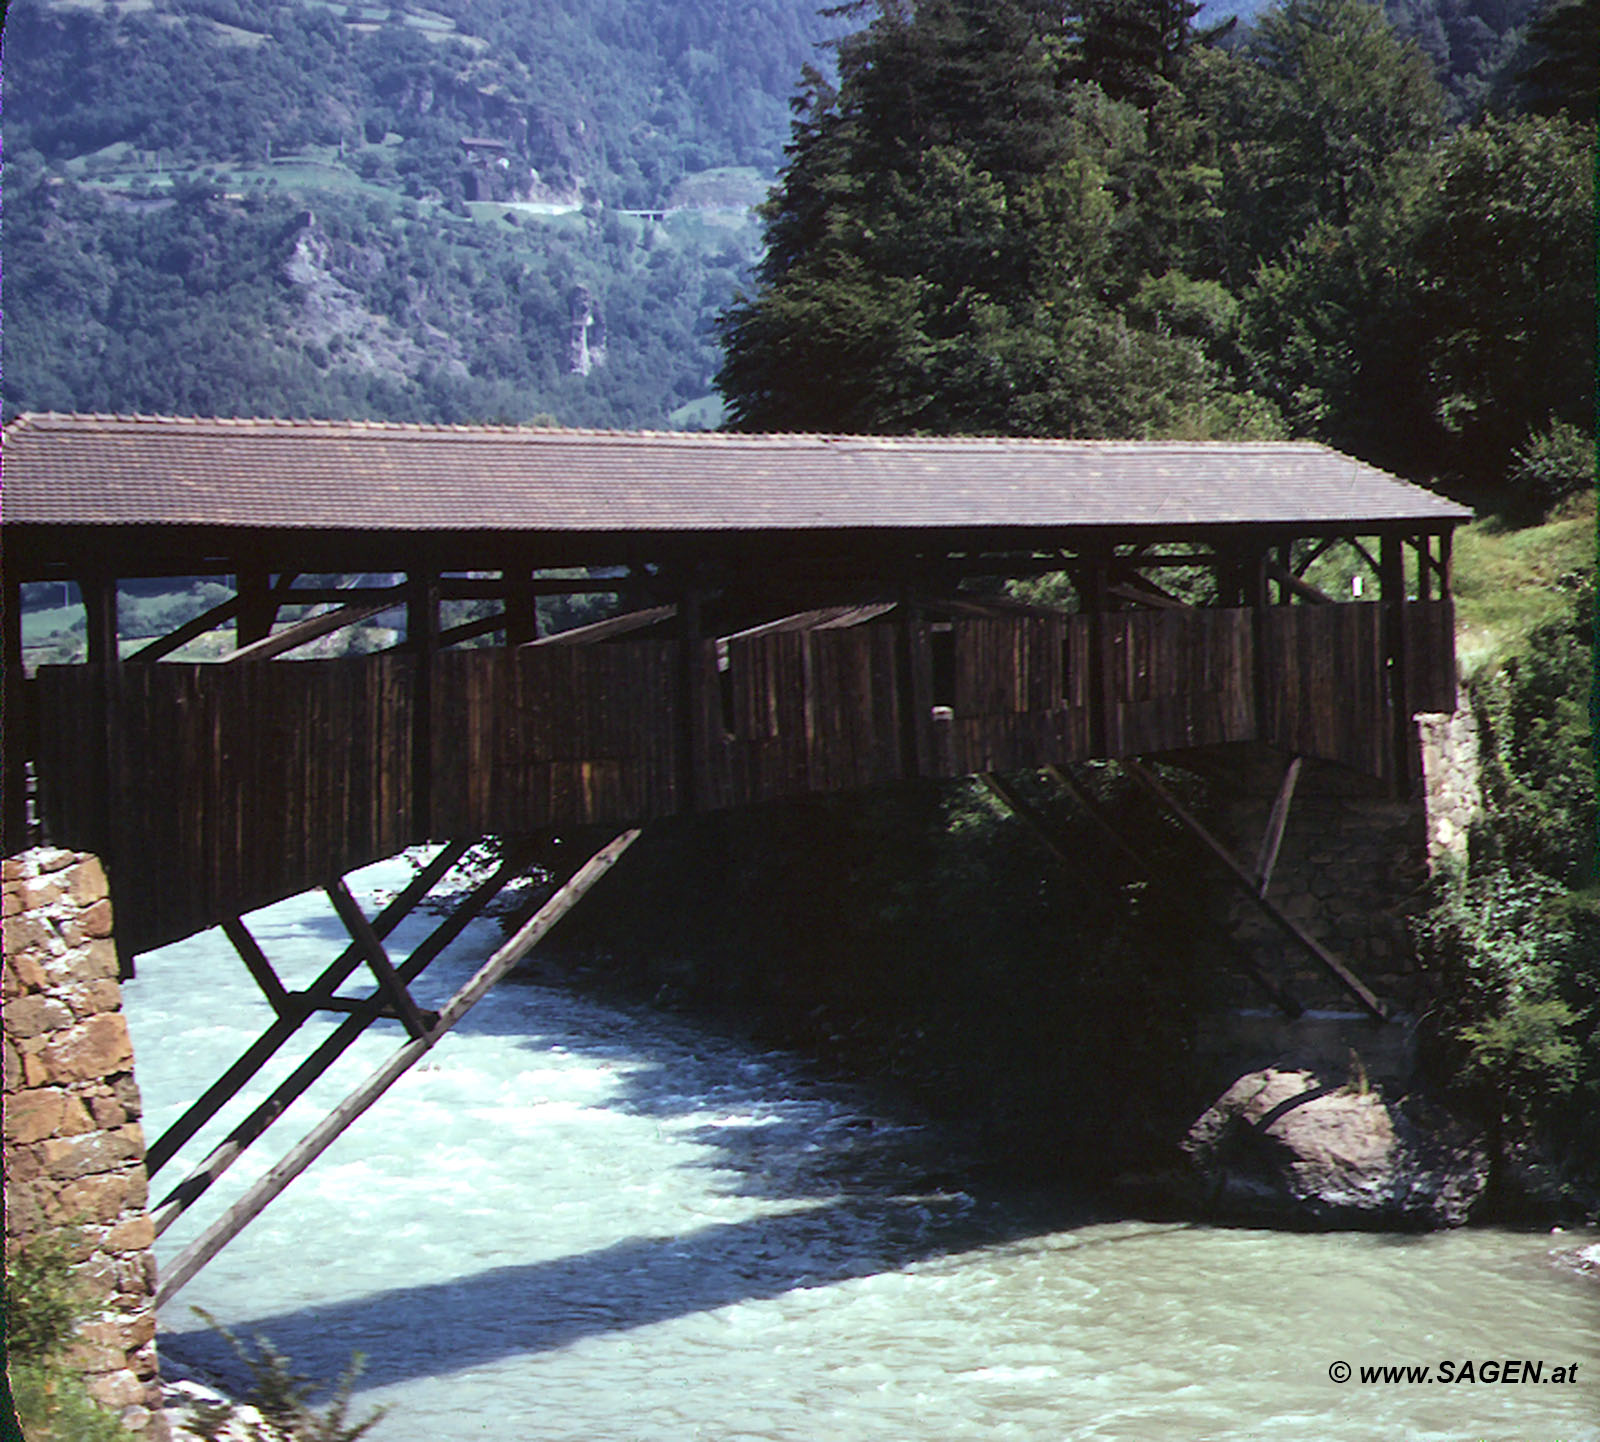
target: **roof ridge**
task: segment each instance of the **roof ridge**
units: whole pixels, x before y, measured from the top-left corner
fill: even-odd
[[[1209,441],[1187,439],[984,435],[935,436],[813,431],[738,432],[554,426],[526,424],[399,421],[364,418],[172,415],[147,412],[22,412],[4,427],[7,432],[23,428],[83,431],[115,427],[213,429],[235,432],[287,430],[302,431],[358,431],[402,437],[483,437],[530,436],[606,438],[619,441],[686,440],[722,445],[792,443],[908,449],[924,446],[945,449],[980,447],[1123,449],[1211,452],[1226,450],[1316,449],[1343,455],[1321,442],[1297,439]],[[1368,464],[1347,456],[1355,464]]]

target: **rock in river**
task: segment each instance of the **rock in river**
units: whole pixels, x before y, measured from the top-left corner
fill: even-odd
[[[1182,1145],[1203,1206],[1220,1217],[1260,1223],[1307,1227],[1428,1228],[1464,1223],[1483,1193],[1489,1173],[1489,1152],[1482,1139],[1442,1108],[1417,1096],[1390,1103],[1376,1092],[1326,1085],[1309,1071],[1268,1069],[1241,1076],[1191,1127]]]

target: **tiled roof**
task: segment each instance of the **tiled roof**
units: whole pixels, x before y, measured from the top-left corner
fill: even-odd
[[[1202,526],[1234,524],[1453,523],[1471,518],[1467,509],[1326,447],[1305,442],[1231,443],[651,433],[306,421],[29,414],[5,427],[0,518],[11,525],[144,526],[608,533]]]

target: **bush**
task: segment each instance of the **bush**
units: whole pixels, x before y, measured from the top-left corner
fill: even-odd
[[[81,1378],[62,1360],[74,1341],[75,1328],[95,1309],[73,1274],[69,1259],[71,1232],[32,1239],[6,1260],[5,1336],[11,1392],[22,1434],[30,1442],[127,1442],[129,1435],[113,1415],[89,1398]]]
[[[355,1442],[387,1415],[388,1407],[377,1407],[358,1423],[347,1420],[354,1385],[364,1367],[364,1357],[357,1352],[335,1385],[329,1401],[319,1410],[309,1400],[323,1385],[295,1371],[289,1358],[267,1339],[258,1335],[252,1348],[200,1307],[192,1310],[227,1342],[252,1375],[252,1387],[242,1400],[259,1411],[264,1419],[296,1442]]]
[[[1508,472],[1512,506],[1526,519],[1542,519],[1561,501],[1596,485],[1596,450],[1594,436],[1567,422],[1553,418],[1543,430],[1531,429],[1525,443],[1514,452]]]

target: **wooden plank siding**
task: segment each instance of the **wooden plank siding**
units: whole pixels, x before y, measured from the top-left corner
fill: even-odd
[[[936,635],[925,620],[884,621],[837,629],[768,632],[731,639],[719,672],[716,640],[644,639],[439,653],[432,661],[428,753],[432,840],[521,833],[581,823],[638,823],[694,805],[706,808],[874,786],[912,775],[1008,771],[1105,755],[1133,757],[1255,739],[1382,777],[1394,774],[1389,674],[1403,664],[1416,709],[1453,709],[1456,687],[1449,601],[1407,604],[1394,628],[1402,655],[1386,656],[1382,603],[957,619]],[[135,953],[329,879],[425,837],[413,804],[417,659],[400,653],[368,658],[223,666],[162,663],[109,670],[113,728],[111,833],[91,756],[101,736],[99,676],[91,667],[42,667],[37,679],[39,804],[52,842],[106,853],[116,889],[118,935]],[[948,646],[934,684],[915,678],[920,639]],[[922,745],[935,707],[947,708],[941,750]]]
[[[1099,617],[1103,636],[1104,754],[1115,757],[1256,739],[1257,733],[1254,674],[1253,612],[1243,608],[1112,612]]]
[[[1393,773],[1383,642],[1383,606],[1377,602],[1338,605],[1264,608],[1260,613],[1260,636],[1265,658],[1260,738],[1288,752],[1333,761],[1373,776],[1386,777]]]

